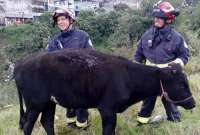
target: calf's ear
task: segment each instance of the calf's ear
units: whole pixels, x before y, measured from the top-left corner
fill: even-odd
[[[175,71],[176,73],[175,69],[173,72],[170,68],[166,67],[168,68],[158,68],[156,71],[157,76],[158,74],[159,79],[163,80],[167,80],[171,78],[171,76],[172,78]]]
[[[174,78],[174,75],[182,72],[182,68],[180,64],[174,64],[172,65],[171,65],[165,68],[159,68],[157,69],[157,73],[160,79],[167,80],[172,78],[173,76]]]

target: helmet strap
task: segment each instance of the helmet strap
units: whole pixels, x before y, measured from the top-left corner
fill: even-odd
[[[68,31],[71,30],[72,26],[71,22],[69,25],[64,31]]]
[[[67,31],[71,29],[73,25],[74,22],[72,18],[69,18],[69,23],[70,21],[68,28],[66,29]]]
[[[165,25],[168,24],[172,24],[173,22],[174,21],[170,19],[166,19],[165,21]]]

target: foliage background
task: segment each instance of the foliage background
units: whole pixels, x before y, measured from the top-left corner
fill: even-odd
[[[200,58],[199,60],[200,50],[200,5],[197,0],[191,6],[183,6],[181,0],[173,0],[173,4],[180,8],[181,14],[173,25],[185,38],[191,53],[190,60],[184,70],[188,75],[191,88],[197,102],[197,106],[193,113],[181,109],[183,120],[181,123],[175,123],[165,122],[154,125],[149,125],[138,127],[135,120],[140,104],[136,104],[123,113],[119,115],[118,119],[117,132],[118,135],[161,135],[159,134],[168,135],[199,135],[200,133],[199,127],[200,123],[200,108],[199,104],[200,100]],[[51,23],[50,14],[47,13],[42,16],[38,22],[32,22],[28,24],[17,26],[12,26],[0,29],[0,107],[0,135],[18,135],[23,134],[18,131],[18,119],[19,115],[18,113],[19,109],[17,95],[15,85],[12,79],[9,81],[10,69],[10,64],[15,62],[26,55],[44,50],[49,40],[54,34],[58,32],[58,28],[53,28]],[[125,5],[119,5],[115,6],[115,10],[110,12],[106,12],[100,9],[96,11],[81,11],[77,19],[76,26],[88,32],[92,39],[94,46],[97,50],[123,56],[129,59],[132,59],[138,41],[144,31],[151,26],[152,20],[151,13],[153,5],[156,0],[144,0],[143,8],[139,10],[134,10]],[[58,107],[57,110],[56,131],[59,135],[65,134],[72,135],[101,135],[101,121],[98,112],[94,109],[90,110],[90,116],[91,126],[87,131],[83,131],[66,128],[65,124],[65,113],[63,108]],[[158,101],[153,116],[160,114],[164,114],[164,110],[161,103]],[[37,123],[34,130],[34,135],[40,135],[45,134],[42,127]],[[12,107],[6,106],[11,104]]]

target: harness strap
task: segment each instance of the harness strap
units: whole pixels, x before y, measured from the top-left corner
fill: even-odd
[[[184,102],[192,98],[192,96],[190,96],[182,100],[175,101],[171,99],[168,95],[168,94],[163,87],[162,81],[160,79],[161,91],[162,89],[161,100],[163,97],[169,102],[175,104]]]

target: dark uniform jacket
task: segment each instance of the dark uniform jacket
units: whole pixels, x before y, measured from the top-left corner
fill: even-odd
[[[167,24],[164,28],[160,29],[153,27],[152,27],[147,31],[144,33],[140,41],[134,57],[136,61],[141,63],[145,60],[149,60],[151,63],[160,64],[164,64],[172,61],[176,59],[176,58],[180,58],[183,62],[185,64],[188,62],[189,52],[187,45],[183,37],[170,26],[168,25]]]
[[[93,48],[92,45],[91,41],[88,34],[85,32],[81,30],[73,28],[73,29],[70,30],[65,32],[61,32],[57,34],[50,40],[46,49],[48,50],[46,51],[53,51],[65,48]]]

